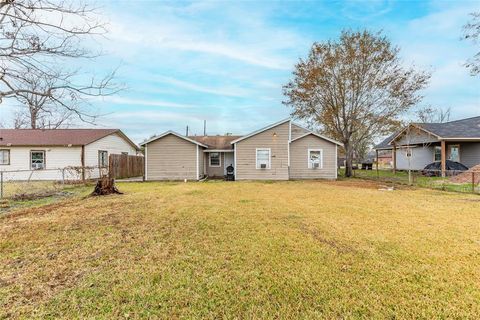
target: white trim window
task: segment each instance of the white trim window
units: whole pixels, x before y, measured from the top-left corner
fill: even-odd
[[[0,149],[0,165],[9,165],[10,163],[10,150],[8,149]]]
[[[109,163],[108,162],[108,151],[103,150],[99,150],[98,153],[98,159],[99,167],[102,168],[108,167]]]
[[[308,168],[311,169],[322,169],[323,167],[323,150],[321,149],[308,149]]]
[[[269,148],[256,148],[256,169],[271,169],[271,149]]]
[[[34,170],[40,170],[45,169],[45,151],[32,150],[31,152],[30,150],[30,155],[31,169]]]
[[[219,152],[210,152],[209,155],[209,166],[212,167],[220,167],[221,165],[221,156]]]

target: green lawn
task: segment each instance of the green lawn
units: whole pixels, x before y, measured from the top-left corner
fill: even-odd
[[[203,183],[126,183],[118,185],[125,195],[91,198],[76,198],[46,206],[12,211],[0,217],[0,318],[187,318],[278,318],[282,319],[309,318],[477,318],[480,313],[480,196],[423,189],[379,190],[376,183],[353,179],[339,182],[225,182],[215,181]]]

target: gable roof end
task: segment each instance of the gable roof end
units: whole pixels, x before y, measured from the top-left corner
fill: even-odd
[[[342,146],[343,146],[343,144],[337,141],[319,134],[311,131],[302,135],[291,140],[290,142],[293,142],[309,135],[314,135],[320,138],[328,141],[337,145]]]
[[[194,140],[175,132],[171,130],[170,130],[163,133],[148,140],[141,143],[140,145],[143,146],[154,141],[164,137],[171,134],[178,137],[179,138],[183,139],[192,143],[203,147],[208,148],[208,146],[204,144],[198,142]]]
[[[258,130],[251,132],[251,133],[244,136],[231,142],[231,144],[234,144],[238,142],[251,137],[267,130],[282,124],[286,122],[291,121],[291,118],[286,118],[288,119],[285,119],[270,125],[262,128]]]

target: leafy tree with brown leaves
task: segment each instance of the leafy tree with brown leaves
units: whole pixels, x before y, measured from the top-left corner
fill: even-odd
[[[292,80],[284,86],[284,93],[287,98],[284,104],[294,109],[291,115],[322,128],[323,132],[343,143],[346,156],[346,176],[352,176],[352,163],[355,146],[391,132],[398,124],[400,116],[421,100],[420,90],[427,86],[430,77],[428,73],[404,67],[399,58],[399,49],[393,46],[387,38],[380,33],[374,33],[366,31],[342,31],[340,38],[319,43],[314,43],[307,58],[300,61],[295,67]]]

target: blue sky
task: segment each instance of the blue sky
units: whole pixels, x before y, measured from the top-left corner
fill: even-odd
[[[100,127],[119,127],[137,142],[169,129],[184,133],[187,124],[193,133],[202,134],[203,120],[207,120],[207,134],[245,133],[288,116],[290,110],[282,105],[282,87],[290,78],[294,65],[300,57],[306,56],[313,42],[337,37],[342,28],[381,30],[400,48],[403,61],[408,66],[414,65],[432,72],[432,79],[422,104],[452,108],[452,119],[480,115],[480,77],[472,78],[462,64],[476,52],[472,44],[461,40],[461,28],[469,19],[468,13],[480,9],[479,2],[457,1],[226,1],[222,2],[106,1],[99,3],[109,26],[108,38],[99,40],[95,43],[107,53],[91,66],[98,73],[118,67],[118,80],[126,85],[127,90],[115,96],[95,101],[95,107],[99,112],[110,114],[98,121]]]

